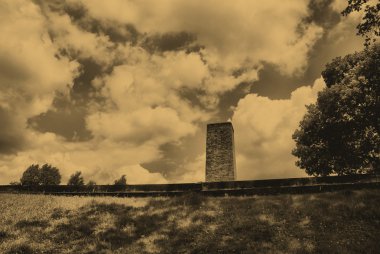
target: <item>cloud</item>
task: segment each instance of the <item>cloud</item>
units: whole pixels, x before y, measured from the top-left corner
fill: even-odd
[[[298,177],[307,175],[303,171],[294,165],[296,158],[291,155],[291,151],[295,144],[291,137],[306,111],[305,105],[316,102],[317,93],[325,87],[324,80],[321,78],[315,81],[313,86],[304,86],[299,88],[292,92],[290,100],[272,100],[266,97],[261,97],[255,94],[250,94],[240,100],[232,118],[235,131],[235,143],[237,158],[237,171],[238,179],[256,179],[275,178]]]
[[[81,0],[83,5],[91,17],[107,22],[114,22],[118,24],[133,24],[140,32],[151,34],[160,33],[181,32],[185,31],[196,36],[196,42],[205,47],[200,51],[211,72],[212,78],[220,73],[224,75],[231,75],[234,70],[243,68],[247,72],[256,73],[262,61],[270,62],[279,66],[284,73],[290,75],[303,70],[307,63],[307,54],[316,41],[322,36],[322,28],[314,24],[303,24],[303,20],[308,14],[308,1],[285,1],[280,4],[275,0],[261,2],[240,0],[224,2],[216,1],[184,1],[168,0],[156,2],[148,1],[134,1],[114,0],[105,2],[100,0]],[[206,86],[216,86],[211,90],[216,91],[219,84],[211,80]],[[234,84],[235,86],[243,80],[238,79]],[[220,92],[226,91],[220,88]]]
[[[73,24],[68,14],[48,11],[43,12],[46,14],[48,22],[47,27],[54,40],[54,44],[62,50],[64,50],[71,58],[90,59],[105,67],[112,65],[117,53],[116,49],[116,44],[110,41],[109,37],[103,34],[99,34],[86,31]]]
[[[77,73],[77,69],[78,65],[75,61],[71,61],[67,58],[59,55],[58,49],[51,40],[46,29],[46,22],[38,7],[29,1],[16,0],[9,2],[0,2],[0,32],[1,36],[0,43],[0,111],[2,122],[0,127],[1,137],[0,150],[3,152],[14,152],[23,147],[25,140],[24,131],[27,125],[27,119],[45,111],[50,105],[54,97],[56,90],[67,91]]]
[[[123,65],[116,66],[110,74],[97,79],[93,82],[102,96],[108,102],[108,106],[101,105],[87,116],[87,128],[91,131],[95,138],[104,138],[118,142],[122,141],[139,145],[147,142],[159,146],[169,142],[175,142],[188,135],[194,134],[197,128],[197,123],[208,118],[209,114],[200,108],[191,105],[189,101],[183,99],[180,94],[181,89],[199,87],[207,73],[207,69],[198,54],[186,54],[182,52],[172,52],[166,53],[161,56],[150,55],[146,52],[125,46],[125,55],[130,56]]]
[[[87,118],[87,124],[89,129],[95,137],[101,137],[118,142],[125,142],[140,145],[146,143],[160,145],[169,142],[176,141],[180,138],[194,133],[196,129],[196,126],[180,120],[176,111],[170,108],[156,107],[158,108],[144,108],[128,113],[117,112],[105,113],[99,113],[91,115]]]
[[[86,181],[90,180],[94,180],[99,184],[111,184],[123,174],[127,175],[128,183],[163,183],[167,181],[158,173],[151,173],[138,164],[160,157],[157,147],[152,145],[134,146],[124,144],[120,144],[106,140],[96,142],[92,141],[75,143],[66,141],[62,138],[52,133],[48,133],[42,134],[37,132],[29,131],[27,133],[29,146],[22,151],[19,151],[17,155],[0,155],[1,164],[0,169],[0,174],[1,184],[6,184],[20,178],[23,172],[29,165],[37,163],[40,164],[49,163],[59,168],[62,175],[62,183],[65,184],[71,174],[78,170],[82,172]]]
[[[178,169],[181,173],[181,176],[174,182],[182,183],[203,182],[205,181],[205,157],[206,159],[205,153],[203,153],[195,158],[194,160],[185,162],[184,164],[180,165],[178,165]]]
[[[317,81],[313,87],[304,87],[294,91],[290,100],[272,100],[252,94],[246,96],[253,81],[258,80],[258,71],[268,64],[285,76],[300,76],[308,64],[310,51],[325,32],[317,23],[304,20],[310,13],[307,0],[281,2],[270,0],[263,2],[238,0],[234,1],[188,1],[166,0],[160,1],[96,0],[37,1],[16,0],[0,3],[0,88],[0,162],[0,179],[5,183],[17,179],[25,168],[32,163],[51,163],[61,168],[65,180],[74,170],[82,170],[86,178],[95,180],[99,183],[110,183],[124,173],[131,183],[157,183],[165,181],[163,175],[172,181],[204,181],[204,154],[198,147],[204,147],[200,129],[211,119],[221,120],[222,108],[229,108],[232,100],[226,100],[230,105],[221,105],[220,99],[224,96],[234,95],[233,105],[242,96],[233,116],[236,131],[239,178],[284,176],[302,174],[301,170],[296,170],[290,152],[292,146],[290,136],[305,111],[304,105],[313,101],[322,81]],[[57,119],[65,123],[55,129],[45,116],[46,128],[33,129],[33,121],[27,121],[49,112],[51,122]],[[347,41],[347,26],[339,23],[337,29],[328,33],[329,41]],[[141,165],[152,165],[163,158],[172,163],[170,170],[150,168],[151,173]],[[76,127],[70,131],[61,131],[75,120],[88,138],[75,139]],[[175,153],[162,149],[169,144],[185,149],[174,159],[167,159]],[[52,103],[58,90],[69,103]],[[336,45],[340,50],[352,42]],[[265,172],[249,170],[253,168],[265,168]],[[65,140],[58,133],[74,137]],[[247,84],[235,94],[239,85]],[[71,122],[64,119],[71,116]]]

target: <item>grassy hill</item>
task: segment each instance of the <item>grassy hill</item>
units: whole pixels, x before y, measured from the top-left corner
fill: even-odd
[[[205,197],[194,195],[166,198],[123,198],[101,197],[70,197],[16,194],[0,194],[0,253],[380,253],[380,190],[362,190],[315,194],[240,197]]]

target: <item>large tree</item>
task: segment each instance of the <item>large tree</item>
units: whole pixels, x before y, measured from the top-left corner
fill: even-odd
[[[338,57],[328,64],[322,74],[327,86],[318,96],[316,104],[307,106],[307,112],[293,136],[297,146],[292,153],[299,158],[296,165],[305,170],[310,175],[323,175],[336,174],[341,175],[359,173],[379,173],[380,167],[380,45],[376,44],[361,52],[352,54],[342,58]]]

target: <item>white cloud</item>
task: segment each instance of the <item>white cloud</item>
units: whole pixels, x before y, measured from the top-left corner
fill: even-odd
[[[190,102],[180,97],[180,89],[185,88],[199,87],[208,71],[197,54],[186,54],[182,52],[168,53],[161,56],[150,56],[147,52],[124,46],[124,55],[131,56],[126,63],[115,67],[112,73],[94,81],[94,85],[99,88],[100,92],[108,101],[110,106],[101,110],[97,108],[87,118],[87,126],[92,132],[96,138],[103,138],[119,142],[142,144],[146,142],[159,146],[168,142],[175,142],[188,135],[194,134],[197,128],[197,123],[208,118],[208,114],[198,107],[192,106]]]
[[[0,128],[2,135],[0,138],[0,150],[7,150],[2,146],[7,146],[11,147],[13,143],[23,143],[24,135],[24,130],[26,127],[28,118],[46,111],[50,105],[54,97],[57,90],[66,92],[68,86],[71,86],[73,78],[76,77],[78,64],[74,61],[70,61],[66,57],[58,56],[58,49],[50,39],[46,25],[46,21],[39,8],[30,1],[17,0],[13,1],[4,1],[0,2],[0,111],[2,115],[2,124]]]
[[[158,173],[152,173],[138,165],[141,163],[147,162],[160,156],[159,151],[157,147],[149,144],[138,146],[134,146],[112,142],[106,140],[98,141],[94,140],[80,143],[74,143],[65,141],[61,138],[51,133],[40,134],[29,130],[27,134],[29,141],[29,146],[25,149],[13,155],[0,155],[1,164],[0,169],[0,179],[2,185],[20,179],[23,171],[31,164],[40,164],[49,163],[59,168],[63,178],[61,183],[66,184],[70,175],[76,171],[80,171],[84,174],[85,181],[94,180],[99,184],[111,184],[123,174],[127,175],[128,183],[163,183],[167,181]]]
[[[323,89],[325,85],[323,79],[321,78],[316,80],[313,86],[304,86],[293,91],[289,100],[272,100],[266,97],[261,97],[254,94],[250,94],[240,100],[232,118],[235,131],[235,142],[237,158],[237,171],[238,179],[254,179],[296,177],[305,176],[304,172],[294,165],[296,158],[291,155],[291,151],[294,146],[294,142],[291,137],[306,111],[305,105],[316,102],[317,93]]]
[[[208,1],[197,0],[193,1],[179,1],[175,0],[155,1],[134,1],[114,0],[105,2],[100,0],[81,0],[92,17],[108,22],[115,22],[119,24],[134,24],[139,31],[147,33],[163,33],[177,31],[186,31],[196,35],[198,43],[205,46],[202,53],[210,72],[209,82],[205,83],[206,89],[212,91],[223,92],[232,88],[240,82],[255,79],[257,71],[262,61],[269,62],[278,65],[282,72],[289,75],[302,71],[307,64],[307,54],[314,44],[322,35],[322,29],[314,24],[304,25],[302,35],[298,32],[303,19],[308,15],[308,1],[284,1],[279,4],[277,0],[271,0],[263,2],[240,0],[223,2],[214,0]],[[232,71],[243,67],[250,74],[244,79],[238,79],[233,82]],[[220,85],[221,80],[228,81]]]
[[[185,183],[204,182],[205,180],[205,157],[206,159],[205,153],[203,153],[195,158],[194,160],[185,162],[181,165],[178,165],[178,169],[176,169],[182,173],[180,177],[174,181],[177,183]]]
[[[55,44],[58,47],[65,50],[75,57],[82,58],[91,58],[96,62],[106,67],[114,63],[112,62],[116,57],[116,45],[110,41],[106,35],[92,33],[82,30],[72,23],[70,17],[66,14],[58,14],[51,12],[46,12],[48,17],[48,27],[54,36]]]
[[[44,8],[44,16],[39,7],[27,0],[14,0],[0,3],[0,112],[4,124],[0,128],[0,153],[6,142],[23,137],[29,145],[16,155],[1,155],[0,178],[5,183],[17,179],[25,168],[32,163],[51,163],[61,168],[65,179],[76,170],[82,170],[86,177],[101,183],[109,183],[125,173],[131,183],[157,183],[166,181],[160,174],[152,174],[138,165],[161,158],[160,146],[168,142],[178,142],[194,134],[200,123],[209,120],[215,112],[205,111],[180,94],[190,89],[207,109],[217,109],[219,96],[224,92],[233,90],[240,82],[258,80],[257,72],[264,62],[275,64],[282,73],[289,75],[299,74],[307,64],[309,50],[322,35],[322,29],[313,23],[299,26],[308,14],[308,0],[278,2],[273,0],[263,2],[238,0],[234,1],[187,1],[165,0],[161,1],[95,0],[67,1],[74,3],[83,2],[92,17],[118,30],[126,24],[133,24],[139,32],[148,34],[186,31],[197,36],[197,43],[205,46],[200,52],[187,54],[182,51],[149,53],[137,45],[112,41],[104,34],[85,31],[77,26],[64,11],[58,13]],[[290,100],[272,100],[252,94],[240,100],[232,119],[235,129],[239,179],[283,177],[303,175],[302,170],[296,169],[290,152],[293,146],[291,135],[305,111],[304,105],[314,101],[318,90],[324,85],[319,79],[312,87],[303,87],[293,92]],[[50,133],[40,134],[26,128],[26,119],[48,110],[56,90],[65,90],[77,75],[78,63],[58,54],[61,49],[68,51],[71,57],[92,59],[105,68],[113,66],[111,73],[99,73],[93,84],[107,101],[106,107],[94,104],[87,119],[87,125],[94,135],[94,140],[78,143],[70,143]],[[178,166],[180,171],[186,173],[178,177],[179,181],[204,181],[204,156]],[[358,21],[349,19],[338,25],[336,30],[328,34],[338,42],[347,41],[347,27]],[[236,70],[243,70],[240,76],[232,75]],[[347,48],[352,40],[337,48]]]
[[[121,112],[99,113],[91,115],[87,118],[87,125],[88,127],[96,137],[101,137],[118,142],[122,142],[139,145],[146,143],[160,145],[169,142],[176,141],[182,137],[192,134],[196,131],[196,126],[180,120],[176,111],[170,108],[156,107],[158,108],[142,108],[130,113]]]

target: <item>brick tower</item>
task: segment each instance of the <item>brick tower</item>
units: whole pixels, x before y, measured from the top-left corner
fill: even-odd
[[[234,181],[236,177],[236,165],[235,161],[234,140],[234,132],[232,124],[229,122],[222,123],[207,124],[206,156],[206,182],[229,181]]]

